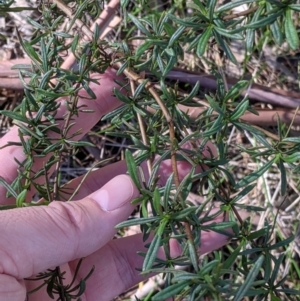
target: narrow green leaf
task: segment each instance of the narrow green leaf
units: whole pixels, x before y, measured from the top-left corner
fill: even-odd
[[[300,293],[300,290],[292,289],[285,288],[283,289],[277,289],[276,288],[277,292],[281,292],[287,294],[292,294],[296,296],[298,295],[299,297]]]
[[[25,189],[17,196],[16,201],[16,206],[19,208],[23,207],[23,203],[26,201],[27,189]]]
[[[134,183],[137,187],[139,189],[143,188],[141,187],[139,179],[137,170],[137,166],[134,160],[134,158],[131,152],[127,149],[126,148],[125,154],[125,158],[127,166],[128,171],[130,176]]]
[[[228,229],[234,227],[236,224],[236,222],[230,221],[226,221],[228,222],[212,223],[211,224],[202,226],[203,231],[204,230],[208,230],[217,231]]]
[[[0,205],[0,211],[5,210],[9,210],[17,208],[18,207],[14,204],[10,204],[12,205]]]
[[[63,22],[64,17],[63,15],[59,15],[51,24],[53,30],[54,29],[59,26],[60,23]]]
[[[123,71],[128,67],[129,63],[128,59],[127,61],[124,61],[126,62],[122,64],[122,65],[118,70],[116,74],[117,76],[121,74],[122,74]]]
[[[177,62],[177,56],[174,56],[170,57],[170,58],[167,64],[164,68],[165,68],[162,73],[162,77],[168,76],[167,75],[174,67]]]
[[[232,113],[229,118],[230,118],[231,122],[232,121],[236,120],[243,116],[249,106],[249,99],[241,101]]]
[[[0,113],[1,114],[8,117],[14,119],[12,120],[17,120],[23,122],[27,124],[30,124],[31,122],[31,120],[26,118],[26,117],[20,115],[20,114],[7,110],[1,110]]]
[[[40,94],[44,96],[56,98],[64,96],[68,96],[71,94],[67,91],[65,91],[61,93],[57,93],[52,91],[53,90],[48,90],[42,89],[38,87],[36,89],[35,87],[35,92],[39,92]]]
[[[261,229],[253,232],[248,235],[247,238],[249,241],[252,240],[256,239],[260,237],[264,236],[268,233],[268,229],[269,228],[265,227]]]
[[[53,151],[60,150],[62,147],[63,146],[59,143],[53,143],[55,144],[51,144],[44,149],[41,154],[42,155],[44,156],[50,153],[51,152],[55,152]]]
[[[73,14],[71,19],[69,23],[68,22],[68,27],[67,31],[71,31],[70,30],[78,18],[79,19],[80,19],[80,15],[82,14],[84,10],[87,6],[89,4],[90,0],[86,0],[82,2],[81,1],[80,5],[77,6],[77,9],[75,13]]]
[[[34,27],[41,30],[45,30],[44,26],[32,19],[33,18],[27,17],[27,22],[33,26]]]
[[[122,8],[126,8],[127,4],[128,6],[129,0],[121,0],[121,3],[120,1]]]
[[[234,31],[229,30],[219,27],[215,26],[214,29],[216,31],[222,36],[224,36],[224,37],[236,40],[243,40],[244,38],[241,34],[235,33],[232,32]]]
[[[299,143],[300,145],[300,137],[287,137],[283,139],[282,138],[282,142],[288,142],[288,143],[290,142],[295,143]]]
[[[221,129],[223,126],[223,116],[220,115],[215,121],[211,127],[207,130],[204,131],[203,135],[204,139],[206,137],[208,137],[216,133],[221,130]]]
[[[79,36],[78,34],[76,35],[75,36],[72,42],[71,47],[72,52],[77,59],[76,52],[76,51],[79,41]]]
[[[256,128],[252,127],[252,126],[245,123],[235,121],[233,122],[232,122],[238,129],[242,131],[244,130],[249,131],[252,135],[257,136],[255,135],[260,136],[264,136],[263,132],[262,132]]]
[[[200,87],[200,83],[198,80],[195,85],[194,85],[192,90],[189,95],[184,98],[180,103],[183,104],[192,100],[198,93]]]
[[[180,39],[181,36],[183,32],[186,28],[186,26],[182,26],[182,24],[174,33],[171,37],[168,44],[167,48],[169,48],[173,47],[174,43],[179,39]]]
[[[247,210],[252,212],[253,210],[253,212],[264,211],[266,210],[266,208],[260,207],[259,206],[247,205],[236,203],[235,202],[235,207],[239,207],[239,208]]]
[[[200,2],[202,1],[196,0],[192,1],[194,2],[189,2],[187,3],[187,7],[192,8],[198,11],[203,15],[206,15],[207,14],[205,6]]]
[[[278,20],[274,20],[276,21],[270,25],[270,27],[273,37],[275,41],[278,46],[281,46],[283,42],[283,36],[282,31],[280,27],[279,22]],[[269,12],[273,9],[271,4],[268,2],[266,2],[267,13],[268,12]]]
[[[241,92],[246,89],[246,88],[249,84],[249,81],[245,80],[240,80],[240,81],[236,83],[236,84],[232,86],[226,94],[225,97],[225,101],[232,100],[233,100],[241,95]]]
[[[166,53],[170,56],[176,56],[175,52],[173,48],[165,48],[163,53]],[[178,47],[180,47],[179,45]]]
[[[204,53],[208,43],[208,41],[211,36],[212,31],[212,27],[208,27],[202,34],[198,42],[196,52],[199,57],[201,57]]]
[[[169,207],[168,204],[170,196],[170,193],[173,186],[173,181],[174,173],[172,173],[167,180],[164,188],[163,201],[164,210],[167,211],[168,207]]]
[[[147,79],[145,80],[137,87],[133,96],[133,97],[134,102],[143,91],[149,80]]]
[[[9,185],[1,176],[0,179],[0,185],[4,186],[6,188],[7,192],[11,194],[14,198],[17,198],[18,195],[17,194],[14,189],[13,189],[11,185]]]
[[[286,254],[282,253],[284,254],[280,254],[278,258],[275,259],[277,260],[273,260],[275,266],[274,266],[272,271],[272,275],[270,279],[270,282],[268,283],[275,283],[279,273],[280,273],[281,263],[282,265],[284,258],[285,260]]]
[[[282,159],[279,159],[278,166],[280,170],[281,182],[281,195],[284,196],[286,194],[287,184],[286,170],[284,166],[284,163]]]
[[[208,8],[208,16],[211,22],[213,21],[214,17],[214,13],[217,2],[217,0],[209,0],[207,4]]]
[[[175,284],[168,287],[159,292],[155,295],[152,297],[152,301],[164,301],[182,291],[188,284],[188,282],[181,282],[176,284]]]
[[[255,30],[253,29],[246,29],[246,49],[248,53],[252,53],[253,45],[254,44]],[[262,11],[264,8],[264,6],[262,5],[260,5],[254,14],[252,20],[251,18],[251,23],[257,21],[262,13]]]
[[[232,266],[236,261],[241,249],[243,245],[242,243],[237,246],[237,247],[224,262],[222,265],[222,268],[225,269],[230,269]]]
[[[79,147],[84,146],[91,147],[95,147],[95,144],[87,141],[79,141],[65,140],[66,143],[72,146]]]
[[[47,283],[47,290],[46,288],[47,293],[51,299],[54,299],[55,298],[53,292],[54,292],[55,278],[56,277],[50,277],[50,278]]]
[[[94,92],[93,91],[89,86],[89,85],[88,81],[84,80],[82,82],[82,86],[84,89],[92,99],[96,99],[97,98]]]
[[[162,35],[163,31],[165,30],[168,36],[170,36],[176,31],[170,23],[172,22],[168,22],[169,20],[170,14],[173,12],[169,11],[167,13],[163,13],[162,12],[161,17],[158,23],[158,27],[157,31],[159,35]]]
[[[80,282],[78,286],[79,286],[79,289],[76,294],[75,297],[80,297],[84,292],[86,288],[86,284],[85,280],[81,279],[80,278]]]
[[[205,275],[209,275],[212,270],[217,266],[219,265],[220,261],[216,259],[214,260],[213,260],[209,262],[204,264],[199,273],[200,276],[205,277]]]
[[[300,4],[290,4],[289,7],[292,11],[293,10],[300,12]]]
[[[265,253],[266,258],[265,256],[264,268],[265,272],[264,277],[265,282],[266,282],[270,283],[272,282],[269,282],[270,280],[270,276],[272,271],[271,254],[268,252]],[[267,238],[268,234],[268,230],[265,234]],[[273,283],[274,283],[273,281],[272,284]]]
[[[146,41],[140,45],[137,49],[135,54],[136,54],[135,58],[138,59],[144,54],[146,54],[146,51],[154,44],[150,41]]]
[[[50,79],[54,72],[54,71],[55,70],[51,69],[49,70],[45,73],[44,73],[42,78],[40,82],[39,88],[43,90],[48,88],[46,87],[49,87],[49,83]],[[45,70],[47,69],[46,67]]]
[[[289,155],[282,155],[282,158],[284,162],[290,163],[294,163],[300,160],[300,152],[295,152]]]
[[[53,32],[53,34],[59,37],[68,39],[72,39],[74,36],[70,34],[64,32],[56,31],[57,32]]]
[[[282,299],[278,297],[273,293],[270,294],[271,300],[272,301],[282,301]]]
[[[36,10],[36,8],[30,7],[7,7],[3,9],[6,12],[21,12],[25,10]]]
[[[83,74],[84,73],[87,62],[87,56],[86,54],[82,54],[78,63],[78,70],[80,74]]]
[[[284,25],[286,38],[290,46],[293,50],[297,50],[299,47],[299,38],[298,33],[294,25],[294,23],[292,19],[292,11],[289,9],[287,9],[285,13],[285,23]]]
[[[42,62],[40,58],[37,53],[32,46],[28,41],[23,41],[22,43],[20,42],[22,45],[24,50],[27,54],[36,64],[38,66],[42,65]]]
[[[100,31],[99,24],[95,22],[94,31],[93,39],[93,43],[95,43],[95,45],[98,41],[100,37]]]
[[[11,69],[14,70],[25,70],[30,71],[32,70],[32,66],[29,64],[16,64],[12,66]]]
[[[143,33],[150,38],[151,36],[150,32],[146,29],[146,28],[136,17],[131,14],[128,14],[128,15],[133,22],[142,33]]]
[[[180,221],[182,221],[188,216],[197,210],[197,207],[195,206],[191,207],[188,207],[184,209],[179,212],[172,214],[172,219]]]
[[[250,192],[253,190],[256,185],[257,184],[254,184],[250,185],[246,187],[241,191],[239,192],[237,196],[235,196],[231,203],[234,204],[239,201],[239,200],[245,196]]]
[[[149,150],[149,147],[145,145],[138,139],[134,136],[130,135],[132,136],[130,136],[133,142],[134,142],[134,146],[130,146],[130,147],[141,150],[147,150],[145,151]]]
[[[155,210],[157,214],[161,216],[163,215],[163,211],[162,210],[160,201],[161,199],[160,193],[157,187],[156,187],[153,194],[153,205]]]
[[[189,257],[193,266],[193,267],[197,273],[199,270],[198,263],[198,259],[199,255],[197,253],[194,245],[189,239],[188,242],[188,247],[189,253]]]
[[[205,95],[205,97],[207,100],[211,108],[213,109],[220,114],[224,114],[223,110],[221,109],[219,105],[213,98],[208,95]]]
[[[136,218],[125,221],[120,223],[115,226],[116,229],[125,228],[123,227],[128,227],[136,225],[141,225],[145,224],[152,223],[159,220],[161,218],[157,216],[153,217],[141,218]]]
[[[188,280],[192,280],[192,281],[197,279],[198,277],[198,275],[193,273],[182,271],[180,273],[176,273],[174,276],[173,281],[176,282],[180,282]],[[171,273],[174,271],[170,271]]]
[[[264,261],[264,257],[262,254],[257,260],[247,276],[244,282],[239,288],[237,292],[233,301],[238,301],[242,300],[243,297],[246,296],[248,290],[252,285],[255,280],[256,276],[257,276],[262,265]]]
[[[175,201],[178,198],[186,199],[186,198],[190,191],[192,186],[192,182],[191,180],[193,173],[194,175],[195,167],[192,167],[191,170],[184,178],[181,182],[178,188],[177,189],[176,193],[174,197]]]
[[[232,63],[237,64],[237,61],[229,46],[223,37],[222,37],[214,28],[213,33],[215,37],[217,42],[223,50],[227,56],[232,62]]]
[[[161,245],[161,234],[157,233],[152,241],[148,250],[145,258],[143,264],[143,266],[142,270],[145,271],[146,271],[152,268],[152,266],[155,261],[157,253],[158,250]],[[159,229],[163,226],[165,226],[165,224],[161,224],[159,227]]]
[[[251,173],[250,175],[246,176],[241,180],[237,184],[235,188],[238,189],[250,184],[251,183],[256,180],[266,172],[272,165],[275,162],[276,158],[275,156],[274,158],[261,167],[260,169],[256,171]]]
[[[293,235],[289,237],[288,238],[283,240],[268,247],[268,250],[273,250],[277,249],[281,247],[287,246],[296,238]]]
[[[202,36],[203,35],[198,35],[191,41],[190,42],[190,43],[186,49],[187,52],[191,51],[193,49],[197,46],[199,41]],[[203,33],[206,29],[208,28],[204,28],[204,29]]]
[[[282,9],[281,11],[274,13],[257,21],[253,22],[244,26],[247,28],[256,29],[264,27],[268,25],[270,25],[275,22],[275,20],[283,14],[283,13]]]
[[[127,104],[130,104],[132,100],[124,95],[123,92],[122,94],[118,88],[114,88],[113,91],[113,92],[119,100]]]

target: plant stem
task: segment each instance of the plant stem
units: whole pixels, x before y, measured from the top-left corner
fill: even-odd
[[[142,139],[143,142],[145,146],[149,146],[147,135],[143,121],[141,116],[138,112],[137,115],[137,117],[141,133]],[[150,159],[151,158],[147,159],[147,165],[149,176],[151,175],[152,171],[152,163]],[[135,91],[135,84],[133,80],[130,80],[130,84],[132,96],[134,95]]]

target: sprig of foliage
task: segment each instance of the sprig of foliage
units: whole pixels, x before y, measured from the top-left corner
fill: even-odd
[[[281,173],[281,194],[285,196],[287,183],[286,163],[298,162],[297,151],[299,147],[298,141],[291,142],[287,137],[288,133],[279,120],[278,126],[279,132],[278,141],[271,141],[265,131],[242,122],[241,118],[247,111],[255,113],[247,98],[240,100],[239,95],[252,83],[248,81],[241,81],[226,91],[223,76],[212,68],[220,83],[216,95],[206,95],[208,106],[195,121],[178,109],[178,104],[194,107],[193,98],[200,86],[187,97],[183,97],[176,93],[176,87],[170,88],[167,78],[168,73],[174,68],[187,51],[203,58],[215,43],[233,63],[237,63],[230,47],[231,41],[237,40],[245,42],[245,48],[250,56],[256,49],[254,41],[257,31],[270,30],[269,36],[280,46],[286,40],[292,49],[296,49],[299,40],[292,17],[292,12],[299,9],[298,5],[290,2],[264,1],[235,1],[220,6],[217,1],[195,2],[187,4],[193,11],[189,17],[183,18],[176,10],[176,4],[169,11],[145,13],[142,18],[134,14],[128,4],[124,3],[123,8],[127,17],[125,25],[130,29],[126,37],[117,48],[119,73],[124,72],[129,79],[138,82],[141,88],[118,98],[125,103],[122,109],[110,114],[113,123],[124,132],[129,131],[133,138],[134,148],[140,150],[136,156],[135,160],[127,158],[129,170],[137,170],[137,163],[143,160],[152,160],[153,154],[148,145],[143,144],[140,129],[127,126],[142,113],[146,135],[149,141],[156,140],[157,145],[154,153],[170,159],[172,150],[176,152],[176,161],[184,159],[194,166],[206,164],[209,169],[196,175],[194,167],[179,186],[174,180],[176,192],[171,193],[170,186],[177,171],[173,164],[173,174],[169,179],[165,187],[156,188],[157,177],[155,173],[160,162],[154,163],[152,175],[142,190],[140,218],[121,223],[119,227],[139,224],[146,239],[151,231],[155,235],[144,256],[143,273],[160,272],[166,274],[166,287],[151,299],[156,300],[165,300],[171,296],[189,297],[189,300],[199,300],[203,297],[209,297],[215,300],[233,299],[241,300],[245,297],[255,296],[261,300],[269,298],[276,300],[285,295],[292,295],[300,292],[282,287],[284,279],[275,284],[284,255],[277,258],[272,254],[272,250],[288,246],[294,237],[288,238],[278,243],[270,244],[269,240],[275,228],[267,224],[260,230],[251,232],[248,221],[242,221],[237,210],[241,208],[256,211],[265,210],[259,207],[242,205],[239,201],[253,190],[255,182],[277,164]],[[232,126],[242,133],[246,131],[262,145],[251,149],[239,148],[246,154],[262,163],[259,168],[238,181],[231,170],[224,143],[230,132]],[[198,262],[201,231],[213,231],[229,235],[229,228],[240,243],[227,258],[214,254],[214,260]],[[209,183],[209,200],[218,200],[221,204],[219,211],[212,216],[203,215],[204,206],[196,206],[185,200],[191,189],[194,180]],[[204,158],[196,144],[188,153],[183,146],[187,140],[195,144],[195,139],[202,140],[204,145],[208,140],[214,139],[218,148],[219,158]],[[151,86],[137,75],[144,71],[150,72],[159,80],[160,90],[156,90],[157,96],[150,90]],[[183,251],[181,258],[171,258],[169,240],[175,237]],[[161,100],[167,109],[175,128],[175,138],[169,130],[169,138],[162,133],[168,132],[169,120],[157,98]],[[212,219],[221,214],[229,216],[229,220],[218,224],[204,225],[205,221]],[[243,14],[234,15],[231,9],[248,2],[250,9]],[[140,43],[136,50],[131,51],[129,45],[137,32]],[[193,267],[193,272],[179,271],[175,267],[189,264]],[[167,254],[166,260],[157,257],[157,252],[161,246]],[[245,278],[244,284],[240,285],[236,282],[240,274]],[[290,172],[297,172],[297,164],[289,165]],[[236,272],[234,268],[237,261],[241,261],[242,265]],[[260,247],[256,242],[263,236],[265,241]],[[192,134],[188,134],[187,128],[194,129]],[[153,128],[153,117],[157,123]],[[200,195],[205,195],[204,191],[199,190]],[[130,173],[133,179],[138,177]],[[146,208],[151,208],[151,214]],[[275,264],[275,270],[270,269]],[[118,120],[122,120],[122,127]]]

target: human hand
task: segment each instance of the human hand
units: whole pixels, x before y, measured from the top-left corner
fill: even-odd
[[[15,301],[25,301],[26,292],[35,288],[43,282],[23,280],[24,278],[33,277],[39,273],[60,265],[62,271],[66,271],[64,283],[71,283],[79,259],[85,257],[76,278],[77,283],[89,273],[94,264],[95,270],[86,283],[86,289],[82,299],[87,301],[102,300],[109,300],[130,287],[144,279],[135,269],[142,266],[143,257],[136,255],[137,251],[145,251],[144,243],[141,234],[115,240],[111,240],[115,232],[114,226],[127,218],[135,207],[129,202],[140,194],[129,177],[125,175],[126,171],[126,163],[119,162],[90,173],[75,198],[75,202],[53,202],[48,206],[31,207],[0,211],[0,300]],[[85,115],[80,113],[73,130],[82,129],[82,136],[97,122],[99,117],[120,105],[119,101],[112,96],[113,81],[114,75],[111,71],[101,78],[101,86],[92,85],[92,89],[97,96],[96,100],[81,99],[80,104],[88,104],[89,108],[95,110],[94,114]],[[17,164],[13,158],[23,161],[24,157],[21,147],[12,146],[0,150],[0,176],[10,183],[16,176]],[[227,237],[211,232],[206,232],[201,235],[201,252],[206,253],[218,248],[227,242]],[[42,300],[51,300],[44,288],[29,296],[29,301]],[[1,147],[9,141],[18,141],[17,129],[13,128],[0,142]],[[164,182],[171,169],[169,161],[165,161],[160,170],[161,181]],[[179,172],[182,177],[190,171],[187,163],[179,162]],[[7,204],[13,201],[5,198],[5,188],[0,186],[0,204]],[[181,251],[174,241],[172,248],[172,256],[180,255]],[[45,159],[38,159],[34,166],[35,172],[41,168]],[[80,181],[80,177],[68,183],[70,189],[77,187]],[[65,109],[61,106],[57,115],[63,116]],[[164,256],[161,250],[159,256]]]

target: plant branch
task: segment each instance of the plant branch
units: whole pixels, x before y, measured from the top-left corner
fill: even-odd
[[[137,112],[137,117],[139,125],[139,126],[141,133],[142,140],[145,146],[149,146],[149,144],[146,131],[145,128],[141,115],[138,113]],[[149,176],[151,175],[152,171],[152,163],[149,157],[147,160],[147,165]],[[135,84],[133,80],[130,80],[131,93],[132,95],[133,96],[135,92]]]

